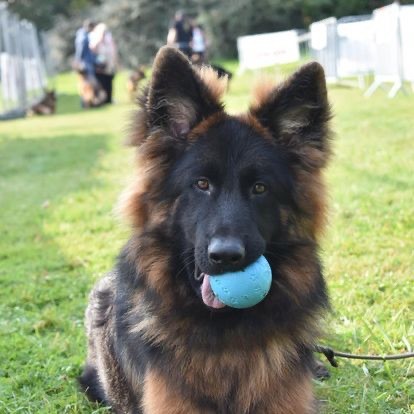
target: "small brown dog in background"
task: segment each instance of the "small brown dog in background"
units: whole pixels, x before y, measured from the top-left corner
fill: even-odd
[[[37,103],[31,106],[27,111],[27,115],[31,116],[36,115],[50,115],[56,113],[56,94],[54,90],[45,90],[45,93],[42,99]]]
[[[82,108],[89,108],[98,107],[102,105],[105,101],[107,96],[105,91],[95,77],[89,76],[83,73],[79,73],[79,93],[81,97],[82,103]]]
[[[144,79],[146,78],[145,71],[145,66],[143,65],[139,65],[136,70],[133,71],[130,75],[127,82],[127,89],[129,96],[131,102],[134,102],[137,94],[138,88],[139,83]]]

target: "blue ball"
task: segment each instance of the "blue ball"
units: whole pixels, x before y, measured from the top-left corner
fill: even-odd
[[[268,293],[270,289],[272,278],[272,274],[270,266],[268,262],[264,256],[260,256],[257,260],[248,266],[243,270],[235,272],[226,273],[219,275],[210,275],[210,282],[212,290],[218,299],[223,303],[228,306],[239,309],[252,307],[264,299]]]

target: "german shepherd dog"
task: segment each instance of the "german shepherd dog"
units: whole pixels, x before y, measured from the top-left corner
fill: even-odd
[[[226,113],[220,100],[226,85],[212,69],[195,69],[182,53],[165,46],[156,55],[151,79],[140,101],[140,107],[134,118],[130,141],[137,149],[138,174],[124,197],[123,208],[132,223],[132,236],[121,252],[114,270],[94,286],[86,313],[88,356],[80,383],[90,398],[107,404],[117,413],[174,414],[290,414],[314,413],[319,410],[312,390],[313,347],[319,334],[320,319],[329,305],[318,253],[318,239],[325,224],[325,194],[322,173],[330,154],[330,113],[323,69],[316,63],[308,63],[279,86],[262,85],[255,93],[255,100],[246,114],[234,116]],[[254,307],[243,309],[226,308],[211,292],[208,275],[241,270],[261,255],[266,257],[272,269],[272,286],[266,298]]]
[[[144,65],[139,65],[130,75],[127,81],[127,89],[130,101],[134,103],[136,96],[139,89],[139,83],[146,78],[145,69],[146,69]]]
[[[53,115],[56,111],[56,105],[57,99],[55,90],[45,90],[44,95],[40,101],[30,107],[27,113],[28,116],[39,115]]]

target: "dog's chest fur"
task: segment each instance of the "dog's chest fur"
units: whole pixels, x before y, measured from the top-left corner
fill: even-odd
[[[140,313],[146,316],[139,322],[130,328],[130,333],[134,338],[122,353],[117,353],[118,341],[125,341],[116,334],[118,324],[124,327],[124,321],[117,320],[116,305],[119,286],[115,283],[116,273],[112,273],[98,285],[92,293],[88,312],[90,320],[89,330],[101,355],[96,362],[100,367],[102,385],[108,398],[107,402],[118,412],[135,413],[193,413],[236,414],[261,413],[266,414],[313,413],[315,408],[310,381],[311,371],[303,368],[305,355],[299,355],[287,338],[278,339],[276,334],[270,335],[266,344],[252,346],[243,344],[242,332],[223,334],[223,338],[230,345],[219,350],[205,350],[187,346],[193,341],[194,330],[186,330],[181,321],[176,321],[177,337],[154,337],[153,332],[159,329],[157,315],[149,315],[145,300],[137,303],[138,290],[132,299],[136,307],[131,313]],[[152,345],[147,342],[150,338],[154,339]],[[201,326],[195,334],[203,331]]]

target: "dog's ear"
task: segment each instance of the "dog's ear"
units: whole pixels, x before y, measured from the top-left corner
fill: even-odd
[[[149,87],[146,104],[148,126],[152,129],[161,127],[174,137],[182,136],[186,134],[198,123],[203,119],[223,109],[222,105],[218,99],[224,90],[220,85],[221,81],[202,71],[194,70],[189,61],[181,52],[171,47],[162,47],[154,60],[152,79]]]
[[[270,131],[277,143],[287,148],[295,154],[301,162],[309,166],[318,168],[324,166],[330,153],[329,146],[329,140],[330,136],[329,123],[331,116],[327,95],[326,83],[323,68],[318,63],[313,62],[303,66],[283,83],[270,89],[265,87],[256,91],[255,102],[250,109],[250,113],[258,119],[260,123]]]

